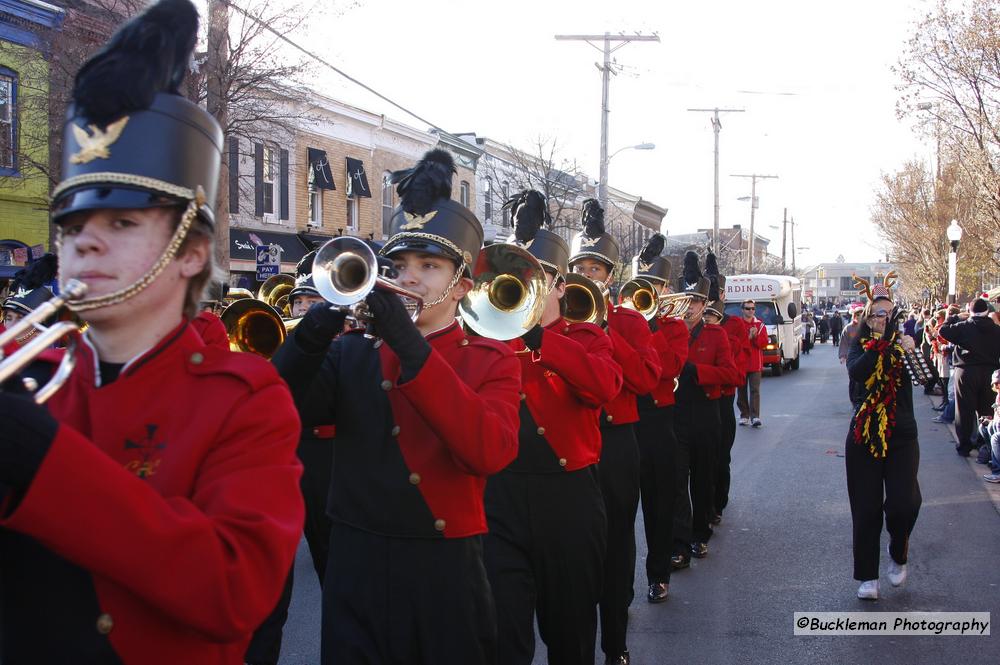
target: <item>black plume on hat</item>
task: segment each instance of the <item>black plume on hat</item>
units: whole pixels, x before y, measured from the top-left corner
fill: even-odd
[[[305,275],[309,275],[312,273],[314,260],[317,254],[316,250],[312,250],[303,256],[296,265],[296,277],[300,277]]]
[[[188,68],[191,53],[195,47],[199,15],[190,0],[161,0],[120,28],[107,44],[84,64],[76,75],[73,96],[78,112],[90,120],[103,123],[130,112],[149,108],[158,92],[177,94]]]
[[[719,272],[716,257],[710,250],[706,255],[704,272],[705,276],[709,278],[710,284],[708,298],[710,302],[719,301]]]
[[[696,284],[703,275],[699,266],[699,259],[696,252],[689,250],[684,257],[682,277],[685,283],[690,284]]]
[[[605,227],[604,218],[605,212],[597,199],[589,198],[583,202],[582,209],[582,222],[585,236],[593,238],[601,235],[605,233]]]
[[[646,242],[639,255],[639,260],[644,263],[648,263],[660,256],[665,246],[665,237],[660,233],[654,233]]]
[[[11,290],[13,292],[23,289],[29,291],[52,283],[57,277],[58,260],[54,254],[48,253],[34,261],[28,266],[15,274]]]
[[[404,211],[423,216],[433,208],[436,201],[442,198],[451,199],[452,176],[457,172],[451,154],[441,149],[435,149],[426,153],[420,161],[412,168],[393,172],[390,177],[390,182],[397,185],[397,192],[400,197],[400,204]]]
[[[504,203],[503,209],[510,209],[512,217],[515,222],[514,235],[517,242],[523,245],[532,241],[540,228],[551,223],[551,218],[546,203],[545,197],[541,192],[531,189],[521,191]]]

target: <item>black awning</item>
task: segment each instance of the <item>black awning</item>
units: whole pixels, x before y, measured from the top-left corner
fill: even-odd
[[[308,158],[313,177],[313,186],[318,189],[336,190],[328,158],[326,152],[319,149],[307,148]]]
[[[230,228],[230,258],[235,260],[256,261],[255,246],[276,244],[282,247],[281,263],[297,263],[307,251],[299,237],[293,233],[270,232],[246,229]]]
[[[346,160],[347,166],[347,193],[348,197],[371,197],[371,193],[362,160],[353,159],[347,156]]]

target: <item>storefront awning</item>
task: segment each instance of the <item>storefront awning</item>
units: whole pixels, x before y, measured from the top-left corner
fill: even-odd
[[[282,247],[281,263],[297,263],[308,250],[300,238],[294,233],[269,232],[257,230],[230,228],[230,256],[231,260],[256,261],[255,246],[276,244]]]
[[[347,193],[348,197],[371,197],[371,193],[362,161],[348,157],[346,158],[347,176]]]
[[[317,189],[336,190],[329,162],[325,151],[313,148],[307,148],[308,161],[312,172],[313,180],[312,184]]]

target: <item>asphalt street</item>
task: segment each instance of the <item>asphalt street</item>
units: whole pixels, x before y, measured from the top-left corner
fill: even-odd
[[[882,559],[881,599],[875,603],[855,599],[858,583],[852,579],[851,528],[843,454],[850,413],[845,369],[837,362],[836,349],[827,343],[802,358],[801,370],[762,380],[762,429],[739,428],[733,452],[733,483],[731,503],[710,544],[710,556],[673,575],[669,601],[657,606],[645,602],[644,544],[642,522],[637,522],[636,598],[630,612],[629,646],[633,665],[672,663],[895,663],[1000,663],[1000,630],[987,637],[937,636],[792,636],[794,611],[877,612],[928,611],[987,612],[1000,618],[1000,517],[979,476],[985,469],[957,456],[947,428],[932,423],[931,401],[918,391],[914,398],[920,433],[921,456],[919,479],[924,502],[910,543],[910,578],[903,588],[892,588],[885,576],[886,558]],[[318,665],[319,659],[320,592],[304,542],[296,562],[296,583],[282,651],[281,665]],[[534,664],[545,664],[545,646],[539,641]]]

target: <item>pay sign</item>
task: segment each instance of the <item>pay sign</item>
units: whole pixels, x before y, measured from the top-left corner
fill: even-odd
[[[278,275],[280,271],[281,255],[281,247],[275,244],[256,246],[256,263],[257,281],[264,281],[271,276]]]

